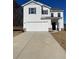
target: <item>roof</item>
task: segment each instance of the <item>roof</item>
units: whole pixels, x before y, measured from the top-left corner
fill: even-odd
[[[51,9],[49,10],[52,12],[63,12],[64,10],[57,8],[53,8],[49,6],[39,2],[32,0],[29,1],[25,3],[26,4],[20,5],[23,7],[31,3],[34,3],[38,5],[43,6]]]
[[[34,3],[39,5],[42,6],[49,8],[52,8],[49,6],[36,1],[32,0],[30,1],[29,1],[22,5],[20,6],[24,6],[23,7],[31,3]]]
[[[65,11],[59,8],[51,8],[51,10],[49,11],[54,12],[62,12]]]

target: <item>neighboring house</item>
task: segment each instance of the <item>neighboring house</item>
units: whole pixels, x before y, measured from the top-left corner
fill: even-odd
[[[26,31],[48,31],[57,30],[62,31],[60,30],[64,29],[64,17],[63,10],[58,9],[54,8],[51,7],[36,1],[32,0],[22,5],[23,9],[23,29]]]

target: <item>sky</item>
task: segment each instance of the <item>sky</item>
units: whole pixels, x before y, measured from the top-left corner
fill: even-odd
[[[66,0],[34,0],[42,3],[43,3],[53,8],[54,7],[55,8],[59,8],[64,10],[64,22],[66,25]],[[27,1],[31,1],[29,0],[16,0],[16,2],[20,5],[21,5],[27,2]]]

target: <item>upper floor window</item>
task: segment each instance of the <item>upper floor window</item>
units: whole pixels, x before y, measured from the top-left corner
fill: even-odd
[[[42,14],[48,14],[48,10],[42,10]]]
[[[58,17],[61,17],[61,15],[62,14],[58,13]]]
[[[29,8],[29,14],[36,14],[36,8]]]

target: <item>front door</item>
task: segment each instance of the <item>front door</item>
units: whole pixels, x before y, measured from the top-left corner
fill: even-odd
[[[52,30],[56,30],[56,22],[53,22],[52,25]]]

